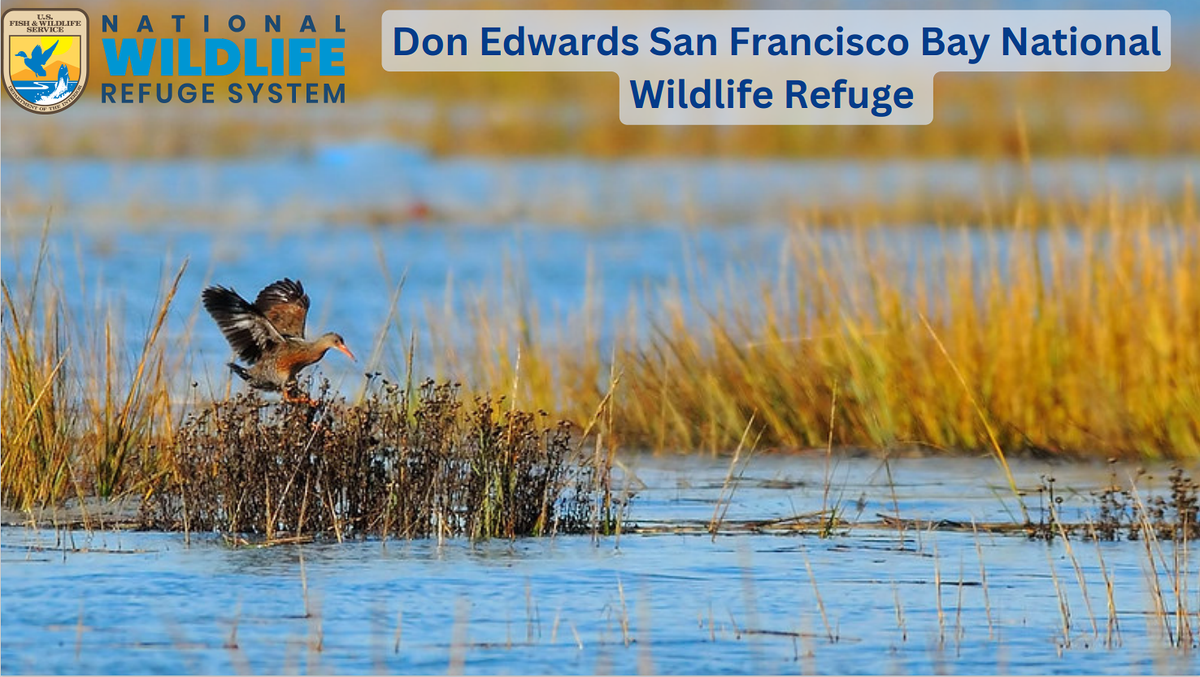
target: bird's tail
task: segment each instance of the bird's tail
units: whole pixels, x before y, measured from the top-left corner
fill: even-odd
[[[235,363],[227,363],[227,365],[234,373],[247,382],[251,381],[251,376],[245,368]]]

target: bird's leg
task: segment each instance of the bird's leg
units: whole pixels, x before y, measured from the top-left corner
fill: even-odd
[[[321,422],[315,419],[318,409],[319,403],[307,396],[294,394],[291,387],[285,387],[282,391],[284,401],[292,403],[304,404],[308,406],[307,416],[309,425],[314,431],[319,430],[322,426]]]
[[[317,406],[317,402],[304,395],[297,395],[293,393],[291,388],[285,387],[282,391],[283,398],[285,402],[304,404],[314,407]]]

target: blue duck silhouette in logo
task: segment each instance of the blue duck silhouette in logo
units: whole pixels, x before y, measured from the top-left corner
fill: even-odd
[[[27,56],[24,51],[17,52],[17,56],[24,57],[24,63],[29,68],[39,77],[46,77],[47,73],[44,67],[57,46],[60,42],[56,41],[49,49],[43,52],[40,44],[35,46],[31,56]]]

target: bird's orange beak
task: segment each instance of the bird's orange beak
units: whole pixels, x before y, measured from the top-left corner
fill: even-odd
[[[335,346],[336,349],[348,356],[351,360],[356,361],[356,359],[350,350],[344,345]]]

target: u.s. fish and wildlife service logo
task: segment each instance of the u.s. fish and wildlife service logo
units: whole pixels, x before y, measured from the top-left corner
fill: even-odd
[[[2,22],[3,52],[3,74],[5,89],[14,102],[29,111],[44,114],[56,113],[68,107],[82,96],[88,76],[89,30],[87,13],[79,9],[10,9],[3,14]]]

